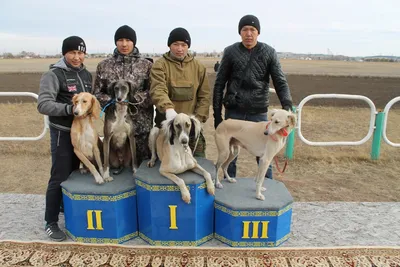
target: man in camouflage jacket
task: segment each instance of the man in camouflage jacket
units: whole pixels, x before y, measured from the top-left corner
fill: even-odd
[[[148,137],[153,124],[153,117],[154,109],[149,94],[149,76],[152,65],[152,60],[141,57],[138,49],[135,45],[137,40],[135,31],[131,27],[124,25],[117,29],[114,37],[116,48],[113,55],[99,63],[97,67],[93,93],[97,97],[103,109],[109,101],[112,101],[111,97],[107,92],[107,88],[111,83],[120,79],[124,79],[130,81],[137,92],[135,99],[141,104],[131,107],[133,119],[136,125],[135,131],[136,145],[136,153],[139,165],[145,159],[150,158],[150,152],[148,146]]]

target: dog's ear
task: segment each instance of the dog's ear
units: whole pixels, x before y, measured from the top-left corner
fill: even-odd
[[[135,98],[134,97],[137,92],[137,91],[133,83],[134,82],[128,81],[126,81],[129,89],[129,93],[128,94],[130,103],[131,102],[135,102]]]
[[[190,116],[191,123],[190,136],[196,138],[198,137],[201,131],[201,124],[199,120],[194,116]]]
[[[110,95],[112,99],[115,99],[115,93],[114,88],[117,82],[118,81],[113,81],[115,82],[112,82],[108,85],[107,90],[107,94]]]
[[[296,115],[294,113],[290,113],[288,116],[288,123],[290,128],[294,128],[296,125]]]
[[[269,114],[268,115],[270,121],[271,119],[278,110],[276,109],[272,109],[269,113],[268,111]]]
[[[91,108],[91,113],[95,119],[99,119],[100,117],[101,107],[99,102],[95,96],[93,95],[92,94],[91,105],[92,103]]]
[[[78,94],[74,94],[72,100],[72,104],[75,104],[76,100],[77,102]]]
[[[170,145],[174,145],[175,132],[174,123],[175,119],[173,119],[169,121],[167,125],[168,129],[168,131],[169,141]]]

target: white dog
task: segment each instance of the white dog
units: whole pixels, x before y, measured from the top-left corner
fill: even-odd
[[[210,173],[200,166],[195,159],[189,146],[189,136],[195,136],[196,139],[199,135],[201,130],[201,123],[193,116],[189,116],[183,113],[178,113],[174,119],[163,121],[161,131],[159,128],[155,127],[151,130],[149,138],[149,145],[152,155],[151,159],[148,163],[148,167],[153,167],[157,158],[157,154],[161,162],[160,170],[160,174],[168,178],[178,185],[180,189],[183,201],[190,204],[191,197],[189,192],[183,179],[182,179],[175,175],[190,170],[203,176],[206,180],[207,190],[209,194],[214,195],[215,191],[214,185]]]
[[[254,122],[230,119],[223,121],[217,128],[215,134],[215,139],[218,151],[217,170],[217,175],[216,188],[223,188],[221,181],[223,177],[219,178],[218,171],[221,166],[225,175],[229,182],[233,183],[237,181],[228,175],[227,169],[229,164],[239,153],[241,146],[251,153],[251,154],[260,158],[258,171],[256,177],[256,198],[263,201],[265,198],[261,191],[267,190],[262,187],[267,169],[275,155],[284,147],[288,135],[295,126],[296,122],[296,118],[294,114],[282,109],[273,109],[270,115],[271,119],[267,122]]]

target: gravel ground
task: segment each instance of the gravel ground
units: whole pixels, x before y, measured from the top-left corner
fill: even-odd
[[[280,246],[285,247],[320,247],[343,246],[400,246],[400,203],[396,202],[298,202],[293,204],[292,231],[290,239]],[[49,241],[44,231],[44,195],[22,194],[10,194],[0,194],[0,239],[5,240],[34,241]],[[123,244],[132,245],[147,245],[140,237]],[[216,240],[211,240],[202,246],[227,246]],[[64,216],[60,215],[60,227],[64,228]]]

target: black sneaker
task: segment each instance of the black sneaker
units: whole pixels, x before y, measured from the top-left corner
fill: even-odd
[[[54,241],[58,241],[58,242],[62,241],[66,239],[66,235],[59,227],[56,221],[55,223],[46,224],[45,231],[48,236]]]

